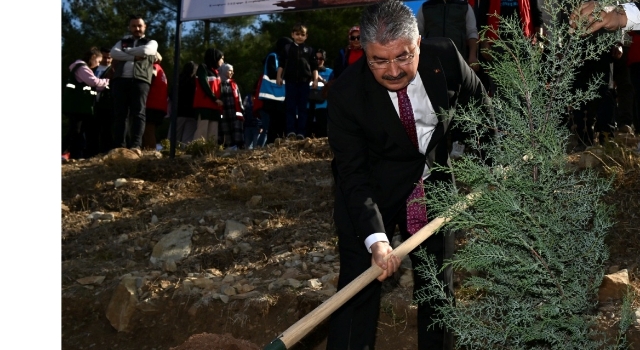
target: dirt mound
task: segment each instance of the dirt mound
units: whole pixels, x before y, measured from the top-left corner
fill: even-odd
[[[180,154],[174,159],[160,158],[156,152],[147,152],[139,159],[112,162],[105,156],[64,163],[61,168],[61,269],[62,349],[129,349],[133,350],[200,349],[255,349],[268,343],[334,293],[340,266],[333,217],[333,184],[330,167],[331,151],[325,138],[289,141],[250,151],[220,151],[201,157],[190,157]],[[616,223],[607,242],[612,256],[606,265],[607,271],[628,269],[632,285],[640,288],[640,234],[640,217],[632,210],[640,205],[640,172],[636,166],[616,177],[615,188],[604,200],[616,208]],[[380,350],[417,349],[416,308],[411,302],[411,287],[399,276],[384,283],[376,348]],[[191,227],[191,251],[187,257],[172,264],[152,264],[151,259],[155,247],[163,238],[184,225]],[[127,331],[116,332],[106,315],[111,308],[114,293],[125,279],[130,282],[125,299],[132,301],[118,306],[128,310]],[[296,344],[295,349],[317,350],[326,348],[328,325],[325,321]],[[619,304],[598,311],[600,328],[615,330],[619,319]],[[632,344],[639,344],[640,326],[627,335]],[[238,236],[232,236],[230,227],[240,227]],[[575,154],[568,162],[578,164],[580,156]],[[633,302],[634,311],[640,306],[640,297]]]
[[[250,342],[243,340],[239,340],[227,333],[221,335],[217,334],[203,333],[201,334],[193,335],[184,344],[169,349],[174,350],[251,350],[258,350],[261,348]]]

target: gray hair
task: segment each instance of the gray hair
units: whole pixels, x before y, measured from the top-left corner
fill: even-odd
[[[366,7],[362,14],[360,25],[361,46],[366,50],[368,44],[373,43],[384,44],[401,39],[407,39],[413,42],[417,42],[419,35],[417,21],[411,9],[401,1],[397,0],[385,0]]]
[[[233,70],[233,66],[227,63],[223,63],[218,69],[221,80],[226,82],[228,79],[227,77],[227,73],[232,70]]]

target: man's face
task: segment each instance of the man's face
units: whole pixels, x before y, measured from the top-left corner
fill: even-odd
[[[317,53],[316,56],[316,60],[318,64],[318,66],[324,66],[324,58],[322,54],[323,53]]]
[[[291,33],[292,37],[292,38],[296,44],[300,44],[304,43],[307,37],[307,33],[305,32],[295,31]]]
[[[100,65],[106,66],[110,66],[112,61],[112,57],[110,56],[110,52],[102,52],[102,60],[100,61]]]
[[[129,25],[129,29],[131,34],[136,38],[140,38],[144,35],[146,27],[144,20],[140,19],[131,19]]]
[[[366,50],[366,58],[368,62],[377,61],[387,61],[397,60],[388,64],[369,66],[377,82],[390,91],[397,91],[407,86],[416,77],[419,58],[419,51],[420,37],[414,44],[409,40],[405,39],[401,39],[382,45],[378,43],[369,43]],[[403,58],[405,62],[400,62]],[[412,59],[409,56],[414,55]]]

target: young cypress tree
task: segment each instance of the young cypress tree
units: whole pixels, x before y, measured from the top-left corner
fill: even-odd
[[[499,37],[493,44],[493,61],[486,67],[497,85],[497,91],[492,100],[493,115],[489,116],[476,109],[459,110],[455,117],[463,128],[474,136],[473,148],[485,155],[487,160],[468,154],[450,167],[458,186],[440,185],[426,188],[426,203],[431,214],[445,215],[456,202],[464,201],[469,192],[479,193],[466,211],[454,217],[445,228],[466,233],[466,243],[448,263],[465,277],[461,284],[466,296],[454,302],[435,278],[437,270],[433,261],[423,253],[424,264],[416,268],[432,280],[432,285],[416,293],[416,302],[439,302],[440,322],[455,333],[457,347],[469,349],[594,349],[603,347],[604,341],[593,333],[594,309],[608,251],[603,239],[612,225],[610,208],[600,202],[612,183],[590,170],[577,171],[567,166],[566,151],[570,133],[565,123],[569,111],[596,97],[597,85],[605,83],[602,76],[596,76],[585,90],[575,89],[574,74],[586,59],[596,59],[611,48],[616,39],[615,34],[584,35],[584,31],[571,29],[568,22],[568,9],[578,8],[580,1],[547,0],[545,8],[553,17],[546,27],[544,50],[523,35],[519,19],[501,17]],[[479,142],[488,133],[495,135],[489,142]]]

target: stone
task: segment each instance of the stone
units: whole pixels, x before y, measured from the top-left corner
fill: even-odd
[[[124,186],[127,182],[128,181],[124,178],[120,178],[116,180],[115,180],[114,184],[115,188],[118,188]]]
[[[132,328],[131,320],[136,310],[136,307],[138,303],[138,297],[135,277],[125,277],[120,282],[114,291],[114,292],[107,308],[106,315],[112,326],[119,332],[129,332]]]
[[[306,281],[306,286],[315,289],[322,288],[322,283],[319,279],[315,278],[316,279],[310,279]]]
[[[583,169],[586,168],[594,168],[602,164],[603,164],[602,158],[604,157],[604,150],[600,147],[589,147],[588,149],[581,153],[579,162],[578,166]]]
[[[235,288],[231,286],[225,286],[221,288],[221,293],[228,296],[236,295],[237,293]]]
[[[297,269],[293,268],[287,268],[284,273],[281,274],[281,278],[284,279],[295,278],[299,276],[299,272]]]
[[[251,244],[244,242],[240,242],[239,244],[238,242],[238,247],[243,253],[247,253],[251,251],[252,249],[252,248]]]
[[[257,291],[249,291],[251,292],[241,294],[237,294],[232,296],[224,296],[226,297],[230,300],[240,300],[252,298],[256,298],[260,296],[261,294]]]
[[[256,289],[256,287],[252,285],[248,284],[243,284],[238,291],[239,294],[242,294],[250,292]]]
[[[268,290],[271,291],[277,290],[281,288],[282,288],[283,284],[281,280],[277,280],[272,282],[268,285]]]
[[[116,148],[112,150],[107,154],[103,157],[103,161],[105,164],[112,165],[118,164],[124,162],[140,159],[140,156],[135,152],[129,149],[125,148]]]
[[[220,300],[224,303],[225,303],[225,304],[229,302],[230,298],[228,295],[227,295],[221,294],[223,295],[219,295]]]
[[[241,239],[243,235],[247,233],[247,227],[243,224],[239,222],[232,220],[227,220],[225,223],[225,229],[224,236],[226,240],[233,241],[237,241]]]
[[[333,255],[327,255],[325,256],[324,257],[324,261],[327,262],[332,262],[337,258]]]
[[[127,234],[123,234],[119,235],[117,239],[117,243],[121,244],[122,243],[128,240],[128,238],[129,238]]]
[[[168,272],[176,272],[177,270],[177,266],[174,260],[173,259],[169,259],[163,262],[163,269]]]
[[[99,217],[99,220],[108,221],[113,221],[115,219],[115,215],[112,213],[105,213]]]
[[[105,213],[98,211],[92,213],[87,216],[87,219],[92,220],[97,220]]]
[[[618,265],[614,265],[609,267],[608,272],[611,274],[618,272],[620,270]]]
[[[77,282],[83,285],[97,285],[101,284],[104,280],[106,276],[88,276],[90,277],[86,277],[78,279]]]
[[[262,196],[258,195],[254,195],[256,196],[252,196],[250,200],[246,202],[246,206],[249,208],[256,208],[262,201]]]
[[[222,279],[222,283],[230,284],[234,282],[235,281],[235,277],[233,275],[229,274]]]
[[[151,224],[155,224],[154,225],[158,223],[159,221],[158,217],[155,215],[153,215],[151,219]]]
[[[184,292],[188,292],[194,287],[194,283],[190,280],[184,280],[183,283],[182,288]]]
[[[330,273],[320,278],[320,282],[321,281],[323,285],[331,285],[335,287],[337,287],[339,275],[338,273]]]
[[[178,262],[185,258],[190,254],[192,246],[191,238],[193,234],[193,227],[190,225],[182,225],[177,229],[163,236],[155,245],[149,261],[154,265],[165,261],[172,260]]]
[[[193,281],[194,285],[199,288],[206,290],[209,290],[214,288],[214,281],[208,278],[198,278],[194,280]]]
[[[405,269],[400,278],[398,282],[400,286],[406,289],[408,289],[413,288],[414,284],[413,276],[413,272],[411,270]]]
[[[287,281],[288,285],[294,288],[295,289],[299,288],[302,284],[303,283],[293,278],[288,278]]]
[[[627,293],[627,289],[629,285],[629,277],[627,269],[623,269],[615,273],[604,276],[603,280],[599,289],[598,296],[600,302],[604,302],[610,299],[617,300],[621,300],[623,296]]]
[[[640,306],[635,312],[635,323],[636,327],[640,327]]]

